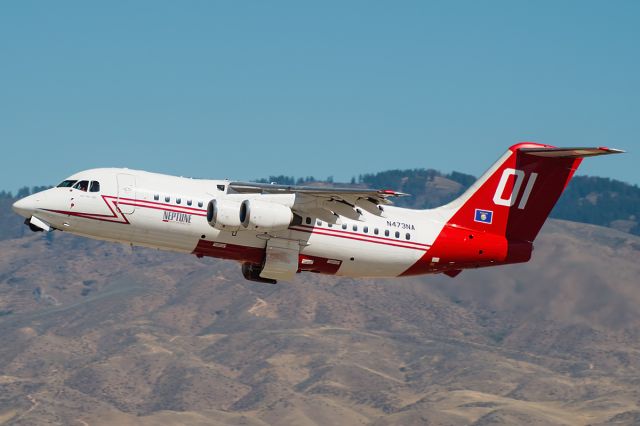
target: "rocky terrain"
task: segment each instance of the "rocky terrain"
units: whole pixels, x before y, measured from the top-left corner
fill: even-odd
[[[29,234],[0,242],[0,422],[11,425],[60,424],[74,425],[119,424],[341,425],[640,424],[640,237],[601,227],[551,220],[537,242],[533,260],[528,264],[463,272],[459,277],[429,276],[390,280],[354,280],[309,274],[299,275],[297,281],[273,286],[243,281],[237,263],[98,242],[63,234]]]

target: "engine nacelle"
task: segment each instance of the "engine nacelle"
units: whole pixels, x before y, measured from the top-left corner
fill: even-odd
[[[250,230],[280,230],[287,229],[292,221],[293,217],[293,213],[291,209],[285,205],[252,199],[249,199],[242,202],[240,209],[240,213],[239,218],[244,228]]]
[[[241,203],[235,201],[214,199],[209,202],[207,208],[207,220],[210,225],[211,226],[217,229],[227,231],[237,231],[242,225],[240,218]]]

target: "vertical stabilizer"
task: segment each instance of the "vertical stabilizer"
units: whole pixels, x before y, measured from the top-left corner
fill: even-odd
[[[461,269],[509,263],[527,262],[530,258],[533,248],[533,241],[584,157],[617,153],[622,151],[603,147],[593,148],[558,148],[546,145],[525,142],[513,146],[476,181],[462,196],[448,204],[435,210],[444,223],[430,248],[421,259],[405,271],[402,275],[413,275],[432,272],[444,272],[451,276],[457,275]]]
[[[532,242],[536,236],[584,157],[616,153],[620,151],[602,147],[596,148],[558,148],[547,145],[525,142],[513,146],[471,187],[461,197],[444,207],[455,211],[448,224],[504,236],[509,240]]]

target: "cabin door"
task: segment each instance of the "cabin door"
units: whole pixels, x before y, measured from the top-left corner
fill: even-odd
[[[118,192],[118,206],[121,212],[125,214],[132,214],[135,210],[135,202],[136,198],[135,187],[135,176],[128,174],[117,174]]]

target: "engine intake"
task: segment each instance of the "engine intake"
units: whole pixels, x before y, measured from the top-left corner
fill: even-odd
[[[235,201],[214,199],[209,202],[207,208],[207,220],[210,226],[220,230],[231,231],[237,231],[241,226],[240,214],[241,204]]]
[[[285,205],[252,199],[249,199],[242,202],[240,209],[239,219],[243,227],[249,230],[280,230],[287,229],[293,220],[293,213],[291,209]]]

